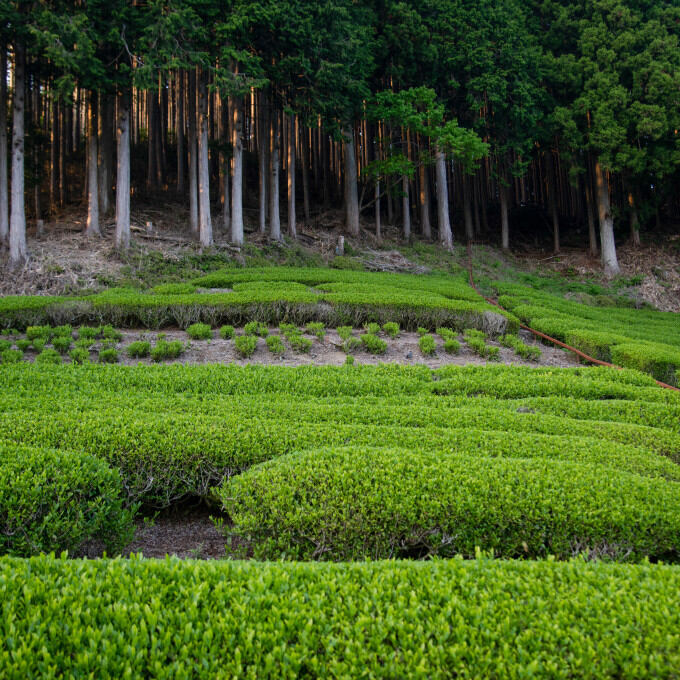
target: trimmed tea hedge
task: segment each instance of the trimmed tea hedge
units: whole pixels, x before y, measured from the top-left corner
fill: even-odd
[[[470,326],[481,328],[493,334],[516,331],[518,322],[514,314],[498,312],[459,277],[396,275],[318,269],[266,268],[245,270],[224,270],[179,286],[161,286],[146,292],[123,288],[114,288],[95,295],[80,297],[15,296],[0,299],[0,327],[24,328],[44,324],[95,322],[126,326],[157,328],[174,325],[189,329],[199,322],[215,327],[224,324],[242,326],[247,322],[256,321],[275,325],[282,321],[292,321],[299,325],[317,321],[332,326],[351,324],[358,327],[367,322],[397,322],[404,328],[414,328],[419,325],[449,325],[459,328]]]
[[[645,557],[674,561],[680,559],[680,484],[610,470],[605,476],[597,466],[540,460],[503,460],[415,450],[353,448],[304,452],[282,457],[255,467],[223,484],[220,494],[224,508],[233,521],[226,534],[261,558],[342,560],[474,555],[477,548],[510,558],[555,556],[564,558],[586,551],[614,559],[638,560]]]
[[[68,561],[44,557],[28,560],[0,559],[0,600],[2,607],[0,654],[0,675],[9,678],[47,677],[146,678],[306,678],[335,677],[516,679],[522,677],[603,679],[674,678],[680,665],[680,571],[677,567],[573,562],[505,562],[480,558],[472,561],[392,562],[345,564],[129,560]]]
[[[105,462],[91,455],[8,444],[0,444],[0,554],[26,556],[42,552],[78,551],[84,542],[94,538],[104,542],[110,551],[122,548],[132,538],[132,519],[135,509],[127,510],[123,507],[124,494],[119,473],[107,466]]]

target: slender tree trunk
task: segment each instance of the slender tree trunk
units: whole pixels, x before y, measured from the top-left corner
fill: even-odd
[[[50,165],[49,206],[50,212],[54,212],[57,203],[58,189],[58,177],[59,161],[58,157],[59,143],[59,105],[56,99],[56,94],[52,92],[52,99],[50,108],[51,114],[50,137]],[[4,70],[0,68],[0,78],[4,78]],[[0,129],[4,132],[4,126],[0,125]]]
[[[177,191],[180,196],[184,194],[185,188],[185,175],[184,134],[184,71],[178,70],[176,76],[176,105],[175,109],[176,117],[176,121],[175,125],[176,129],[177,157]]]
[[[146,93],[146,111],[147,133],[147,141],[148,145],[147,152],[147,187],[149,191],[155,186],[157,172],[156,165],[155,142],[155,128],[154,105],[155,100],[153,91],[150,88]]]
[[[430,216],[430,196],[428,172],[424,163],[421,163],[420,170],[420,219],[423,238],[431,241],[432,235]]]
[[[268,154],[270,140],[269,137],[269,127],[268,104],[266,100],[265,95],[261,92],[260,97],[259,117],[258,154],[259,212],[259,233],[266,234],[267,205],[267,180],[269,159]]]
[[[503,181],[499,181],[498,185],[500,201],[502,248],[505,252],[509,250],[509,221],[508,198],[508,188]]]
[[[199,102],[198,113],[198,186],[199,208],[199,238],[202,246],[210,246],[213,242],[212,227],[210,209],[210,176],[208,136],[208,98],[207,81],[205,73],[201,72],[199,79],[199,87],[198,98]]]
[[[269,208],[270,230],[270,236],[272,240],[281,241],[279,182],[280,163],[279,159],[280,147],[280,138],[279,111],[273,110],[270,115],[271,132],[270,169],[269,194],[270,204]]]
[[[548,190],[550,207],[553,229],[553,253],[560,253],[560,231],[558,207],[557,190],[556,175],[554,165],[554,160],[552,152],[547,152],[545,157],[547,169],[548,181]]]
[[[620,274],[620,269],[617,258],[616,251],[614,233],[613,218],[611,212],[609,193],[609,179],[598,158],[595,163],[595,176],[597,192],[597,200],[600,229],[600,237],[602,252],[602,259],[605,275],[611,277]]]
[[[438,221],[439,239],[443,247],[450,251],[453,250],[453,238],[451,228],[449,212],[449,201],[446,171],[446,160],[444,152],[440,149],[437,149],[435,166],[436,174]]]
[[[310,201],[309,178],[310,154],[310,130],[306,127],[304,127],[301,135],[302,163],[303,198],[304,216],[306,224],[310,221]]]
[[[375,221],[376,237],[380,242],[381,236],[381,198],[380,194],[381,188],[381,183],[379,179],[376,179],[375,188]]]
[[[589,254],[593,257],[598,256],[598,248],[594,216],[594,210],[592,188],[592,184],[590,172],[587,172],[585,178],[585,186],[586,208],[589,238]]]
[[[100,237],[99,212],[98,171],[98,95],[96,91],[90,92],[90,100],[88,112],[88,137],[87,142],[88,164],[88,215],[87,220],[86,235],[91,236],[95,235]]]
[[[231,218],[231,239],[234,244],[239,246],[243,244],[244,236],[243,207],[242,203],[243,189],[242,185],[243,169],[243,102],[242,98],[234,98],[232,108],[233,150],[233,166],[231,200],[232,209]]]
[[[402,208],[403,230],[403,238],[407,241],[409,241],[411,236],[411,216],[410,211],[409,182],[408,176],[404,175],[402,177]]]
[[[466,238],[471,241],[474,239],[474,227],[472,213],[471,196],[470,187],[471,177],[463,171],[461,178],[463,189],[464,213],[464,218],[466,234]]]
[[[358,192],[357,187],[357,169],[354,140],[354,131],[353,126],[348,126],[343,130],[345,154],[345,181],[344,186],[346,218],[346,229],[349,234],[353,236],[359,236],[360,231],[359,218]]]
[[[7,128],[7,81],[6,77],[7,73],[7,53],[5,45],[0,44],[0,245],[7,245],[9,237],[9,204],[8,181],[8,168],[7,161],[8,151]]]
[[[294,114],[290,114],[289,119],[288,146],[287,169],[288,214],[288,233],[294,240],[297,236],[296,223],[296,157],[296,120]]]
[[[25,208],[24,201],[24,124],[25,102],[25,48],[23,44],[17,41],[15,45],[14,88],[13,107],[13,129],[11,171],[11,194],[10,233],[9,237],[10,245],[10,264],[15,267],[23,264],[27,257]]]
[[[101,134],[100,138],[101,142],[99,150],[99,191],[100,213],[106,216],[109,212],[112,201],[114,144],[115,124],[115,98],[110,95],[102,95],[100,99],[103,108],[99,117]]]
[[[117,248],[126,249],[130,246],[130,93],[125,91],[118,99],[117,162],[116,199],[116,222],[115,243]]]
[[[630,213],[630,239],[631,245],[638,247],[640,245],[639,220],[636,203],[632,192],[628,192],[628,201]]]
[[[189,207],[190,225],[192,233],[197,234],[199,230],[198,187],[198,158],[196,112],[197,103],[196,96],[196,72],[193,67],[189,72],[188,77],[189,84],[188,91],[188,138],[189,182]]]
[[[60,113],[61,131],[59,136],[61,149],[58,155],[59,162],[58,177],[58,183],[59,205],[63,207],[67,199],[66,172],[66,162],[69,151],[68,146],[73,147],[72,131],[72,127],[69,123],[73,117],[71,107],[67,109],[63,103],[60,107]]]
[[[222,229],[231,239],[232,231],[232,227],[230,191],[230,183],[233,177],[233,169],[229,169],[236,164],[235,158],[228,159],[224,151],[220,150],[218,154],[218,169],[220,188],[220,201],[222,209]],[[230,116],[235,116],[234,106],[230,97],[226,99],[221,99],[220,113],[221,123],[220,127],[222,137],[228,139],[232,147],[233,154],[235,152],[234,127],[233,121],[230,121]],[[240,161],[242,169],[242,155]]]

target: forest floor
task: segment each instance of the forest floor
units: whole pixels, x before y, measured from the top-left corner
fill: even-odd
[[[182,281],[222,267],[239,265],[340,266],[359,269],[421,273],[428,271],[461,272],[467,265],[467,251],[459,245],[451,255],[436,244],[417,241],[408,244],[399,239],[398,229],[386,227],[383,240],[377,241],[368,222],[362,225],[362,233],[359,239],[346,238],[345,257],[336,261],[335,249],[342,227],[342,213],[333,210],[316,214],[309,224],[299,224],[297,241],[286,237],[282,243],[273,243],[255,231],[251,215],[246,224],[246,245],[235,250],[215,223],[215,246],[203,250],[186,228],[187,216],[183,205],[170,203],[162,210],[152,206],[143,207],[133,215],[133,242],[129,253],[118,253],[112,243],[114,223],[112,218],[102,221],[102,238],[84,238],[85,217],[81,211],[73,210],[46,224],[43,234],[38,238],[33,227],[29,228],[28,238],[29,260],[22,269],[11,271],[6,265],[6,255],[0,255],[0,294],[74,294],[100,290],[113,285],[127,285],[144,288],[161,282]],[[511,255],[489,245],[475,245],[473,264],[475,275],[484,275],[491,279],[513,280],[527,274],[555,280],[560,288],[565,281],[594,283],[617,296],[622,295],[638,305],[650,305],[662,311],[680,312],[680,234],[674,229],[654,237],[643,234],[643,246],[635,247],[623,243],[617,248],[622,275],[608,282],[602,275],[600,261],[568,241],[558,256],[519,241]],[[147,223],[153,226],[147,233]]]

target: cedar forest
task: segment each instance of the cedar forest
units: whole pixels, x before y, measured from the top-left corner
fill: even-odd
[[[258,230],[279,241],[283,230],[295,238],[297,224],[317,206],[342,208],[347,234],[359,235],[360,219],[373,221],[378,237],[383,224],[397,225],[404,238],[437,239],[445,249],[453,247],[452,214],[461,240],[484,236],[508,250],[512,244],[510,213],[518,206],[538,207],[551,231],[554,252],[560,251],[560,226],[582,224],[585,250],[601,256],[605,275],[618,274],[615,237],[639,243],[640,229],[652,231],[680,213],[677,185],[680,156],[680,9],[675,2],[652,0],[513,0],[382,2],[340,0],[327,2],[172,0],[10,1],[0,5],[0,240],[9,245],[11,264],[19,265],[26,259],[26,219],[44,217],[71,202],[87,201],[87,234],[99,235],[101,216],[115,212],[117,247],[129,246],[131,200],[171,192],[188,202],[190,228],[205,247],[217,229],[238,246],[244,240],[244,202],[257,216]]]

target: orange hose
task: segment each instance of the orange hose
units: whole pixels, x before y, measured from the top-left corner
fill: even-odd
[[[534,329],[524,324],[520,323],[521,328],[530,332],[534,335],[570,351],[587,361],[596,365],[622,370],[622,367],[614,364],[603,361],[588,355],[581,351],[548,335]],[[467,247],[469,284],[486,302],[495,306],[504,311],[508,311],[503,308],[498,302],[483,295],[475,285],[473,276],[472,259],[472,251],[471,242],[468,240]],[[679,388],[673,386],[657,380],[654,381],[659,385],[664,388],[680,392]]]

